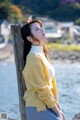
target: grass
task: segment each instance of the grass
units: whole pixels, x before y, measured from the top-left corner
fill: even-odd
[[[50,43],[46,44],[46,47],[49,49],[57,50],[68,51],[80,51],[80,44],[77,45],[75,44],[68,45],[60,43]]]

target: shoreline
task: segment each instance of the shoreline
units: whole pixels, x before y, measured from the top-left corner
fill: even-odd
[[[80,61],[80,51],[60,51],[62,50],[59,51],[51,49],[48,51],[48,52],[50,60],[53,62],[51,63],[72,63],[70,64],[74,63],[78,63],[79,65]]]
[[[51,49],[49,49],[48,52],[49,57],[52,64],[62,63],[60,64],[66,63],[70,64],[75,63],[80,63],[80,51],[59,51]],[[13,63],[15,62],[14,53],[13,45],[11,44],[6,45],[4,48],[0,48],[0,62],[4,62]]]

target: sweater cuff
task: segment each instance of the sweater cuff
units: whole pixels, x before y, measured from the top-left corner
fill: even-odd
[[[49,100],[45,101],[46,104],[48,108],[53,108],[53,107],[56,103],[56,101],[52,96]]]

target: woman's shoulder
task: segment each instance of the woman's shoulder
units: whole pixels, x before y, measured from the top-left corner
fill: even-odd
[[[35,62],[36,63],[40,62],[41,58],[41,56],[35,53],[30,53],[27,55],[27,59],[26,57],[27,62]]]

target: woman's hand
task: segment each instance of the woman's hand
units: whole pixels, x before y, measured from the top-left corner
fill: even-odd
[[[56,104],[55,104],[52,109],[60,118],[60,120],[64,120],[64,119],[63,115]]]
[[[64,120],[63,116],[60,112],[59,116],[60,120]]]
[[[65,120],[65,117],[62,111],[60,111],[61,116],[62,114],[63,120]]]
[[[62,116],[63,116],[63,120],[65,120],[65,117],[63,112],[62,112],[59,104],[57,104],[57,106],[59,109]]]

